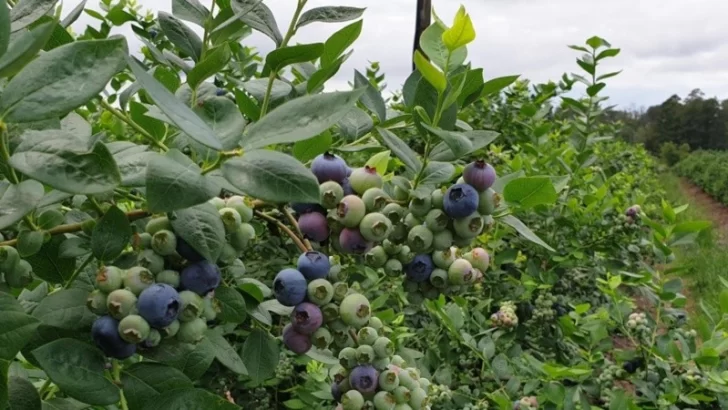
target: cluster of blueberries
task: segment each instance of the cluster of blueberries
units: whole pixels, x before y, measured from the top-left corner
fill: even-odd
[[[227,233],[227,242],[221,255],[216,262],[207,260],[182,238],[175,234],[168,218],[164,216],[152,218],[135,242],[139,250],[135,266],[125,270],[115,266],[105,266],[98,271],[95,280],[95,288],[88,297],[87,306],[91,311],[100,316],[92,325],[92,338],[106,356],[121,359],[132,356],[138,348],[154,348],[165,338],[173,338],[186,343],[196,343],[203,339],[210,323],[214,321],[220,309],[218,301],[214,297],[214,291],[221,282],[221,272],[218,264],[241,263],[237,258],[255,234],[254,229],[248,223],[252,217],[252,209],[246,205],[242,197],[234,196],[224,200],[217,198],[210,201],[218,207],[220,216]]]

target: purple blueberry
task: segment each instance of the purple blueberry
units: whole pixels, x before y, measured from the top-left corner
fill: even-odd
[[[302,215],[311,212],[316,212],[326,214],[326,208],[319,204],[315,203],[291,203],[291,207],[298,215]]]
[[[450,187],[446,192],[443,204],[443,209],[448,216],[455,219],[467,217],[472,214],[477,210],[479,198],[478,192],[471,186],[467,184],[457,184]]]
[[[339,385],[339,384],[335,382],[331,384],[331,393],[334,400],[338,403],[341,401],[342,393],[341,389]]]
[[[200,255],[197,251],[182,238],[177,236],[176,252],[185,259],[193,263],[198,262],[204,260],[204,257]]]
[[[318,251],[308,251],[300,255],[297,262],[297,268],[304,276],[308,280],[321,279],[327,277],[331,267],[331,264],[328,256]]]
[[[423,282],[428,281],[434,269],[434,264],[430,254],[419,254],[406,266],[406,273],[407,277],[414,282]]]
[[[203,260],[189,266],[182,270],[180,277],[180,281],[182,288],[192,291],[202,296],[206,295],[218,287],[221,280],[221,272],[217,265],[205,260]]]
[[[303,302],[295,307],[291,315],[291,321],[293,329],[298,333],[306,335],[310,335],[320,328],[323,322],[323,317],[320,308],[313,303]]]
[[[364,394],[375,392],[378,386],[378,373],[375,368],[370,365],[361,365],[363,366],[358,366],[352,370],[349,376],[350,385],[356,390]]]
[[[317,212],[309,212],[301,215],[298,220],[299,227],[302,233],[311,240],[317,242],[321,242],[325,240],[329,237],[329,231],[328,222],[326,216]]]
[[[373,247],[373,243],[366,240],[357,228],[345,228],[340,232],[339,241],[342,248],[346,253],[355,254],[365,254]]]
[[[486,190],[494,184],[496,177],[496,171],[491,165],[482,160],[477,160],[467,165],[464,169],[463,174],[463,178],[465,182],[475,188],[476,190],[481,192]]]
[[[273,282],[273,289],[276,299],[282,304],[286,306],[295,306],[304,301],[307,291],[307,282],[302,273],[295,269],[287,268],[279,272],[276,276]]]
[[[284,327],[283,332],[283,341],[287,348],[295,353],[299,354],[303,354],[307,352],[312,346],[312,342],[310,336],[299,333],[294,330],[291,324],[289,324]]]
[[[341,182],[345,197],[347,195],[352,195],[355,193],[352,187],[348,177]]]
[[[119,321],[109,316],[101,316],[94,321],[91,331],[93,340],[98,348],[101,349],[106,356],[118,359],[125,359],[133,355],[136,351],[136,345],[128,343],[122,339],[118,331]]]
[[[228,91],[222,88],[218,88],[216,91],[216,95],[218,96],[222,96],[226,95],[227,92]]]
[[[165,284],[157,283],[149,287],[142,291],[138,298],[137,307],[140,316],[144,318],[153,328],[163,328],[168,326],[177,318],[181,304],[179,293],[172,286]]]
[[[319,155],[312,161],[311,167],[311,171],[317,178],[320,184],[327,181],[334,181],[340,183],[347,177],[348,167],[345,161],[340,157],[328,152],[324,153]]]

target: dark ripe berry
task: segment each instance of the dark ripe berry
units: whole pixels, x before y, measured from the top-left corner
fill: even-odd
[[[628,361],[623,364],[623,368],[627,373],[632,374],[644,366],[644,359],[642,358],[635,358],[635,359]]]
[[[297,270],[302,273],[306,279],[310,280],[317,279],[321,279],[327,277],[331,267],[330,261],[327,255],[317,251],[307,251],[299,256],[297,263]]]
[[[348,178],[348,177],[342,181],[341,184],[343,191],[345,196],[355,194],[355,193]]]
[[[201,255],[190,245],[182,238],[178,236],[177,241],[176,252],[182,257],[192,263],[198,262],[204,260],[203,256]]]
[[[341,389],[339,388],[339,384],[335,382],[331,384],[331,394],[335,402],[338,403],[341,401],[342,395]]]
[[[452,186],[446,191],[443,203],[443,209],[448,216],[454,219],[467,217],[477,210],[479,198],[478,192],[471,186],[467,184],[457,184]]]
[[[423,252],[429,249],[432,244],[433,240],[433,233],[427,228],[423,225],[419,225],[414,227],[409,231],[407,241],[408,245],[413,252]]]
[[[180,276],[180,280],[181,286],[185,289],[191,290],[199,295],[204,296],[218,287],[221,281],[221,272],[217,265],[206,261],[200,261],[183,269]]]
[[[381,213],[388,217],[393,224],[397,224],[403,221],[404,216],[406,211],[406,209],[400,205],[396,203],[388,203],[381,211]]]
[[[344,196],[344,191],[340,184],[334,181],[328,181],[321,184],[319,188],[320,190],[320,200],[322,205],[327,209],[331,209],[335,208]]]
[[[406,276],[412,281],[418,283],[428,281],[434,269],[434,264],[430,254],[421,254],[415,256],[413,260],[406,266]]]
[[[321,242],[325,240],[329,237],[329,228],[327,218],[323,214],[316,212],[310,212],[300,215],[298,221],[299,227],[304,235],[311,240],[317,242]]]
[[[133,355],[136,351],[136,345],[127,342],[122,339],[118,331],[119,321],[109,316],[101,316],[94,321],[91,331],[92,338],[97,347],[108,357],[119,359],[125,359]]]
[[[344,298],[339,307],[339,311],[340,317],[345,324],[352,326],[358,329],[366,325],[371,317],[371,309],[369,301],[364,295],[353,293]]]
[[[155,39],[157,37],[158,33],[158,31],[154,29],[150,29],[152,30],[149,30],[149,34],[151,39]]]
[[[226,90],[222,88],[218,88],[216,91],[216,96],[224,96],[227,92]]]
[[[341,223],[346,227],[352,228],[358,226],[366,213],[366,207],[362,199],[355,195],[347,195],[341,200],[336,209],[336,215]]]
[[[361,365],[363,366],[358,366],[351,371],[349,378],[350,385],[355,389],[361,393],[371,393],[375,392],[378,386],[379,375],[375,368],[369,365]]]
[[[312,343],[311,338],[307,335],[302,334],[295,331],[291,324],[289,324],[284,327],[282,335],[283,337],[283,341],[287,348],[297,354],[303,354],[307,352],[312,347]]]
[[[128,315],[119,322],[119,332],[122,339],[130,343],[140,343],[148,337],[151,330],[149,323],[140,316],[138,315]]]
[[[487,189],[479,194],[479,199],[478,212],[482,215],[491,215],[495,210],[498,206],[500,201],[500,195],[491,188]]]
[[[478,160],[467,165],[464,169],[463,174],[463,178],[465,182],[475,188],[476,190],[481,192],[486,190],[492,186],[496,179],[496,172],[493,167],[482,160]]]
[[[323,322],[322,313],[318,306],[312,303],[305,302],[296,306],[291,314],[291,323],[294,330],[299,333],[307,335],[313,334],[316,330],[320,328]]]
[[[461,238],[469,238],[471,239],[476,237],[483,231],[484,225],[483,219],[479,213],[475,212],[467,217],[457,219],[454,221],[453,226],[456,234]]]
[[[301,215],[312,212],[318,212],[316,213],[326,214],[326,208],[319,204],[313,203],[291,203],[291,207],[297,215]]]
[[[450,266],[448,270],[448,278],[450,283],[454,285],[461,285],[472,282],[474,278],[473,268],[470,262],[465,259],[456,259]]]
[[[354,169],[349,177],[349,181],[353,189],[357,194],[362,195],[369,189],[374,188],[381,188],[383,184],[382,177],[377,173],[376,168],[365,166],[361,168]]]
[[[392,223],[384,214],[373,212],[375,213],[370,213],[364,216],[359,225],[359,230],[366,240],[374,242],[379,242],[387,238],[392,229]]]
[[[344,228],[339,235],[339,242],[343,251],[350,254],[363,254],[369,251],[373,247],[373,243],[366,240],[366,239],[357,228]]]
[[[328,181],[334,181],[341,184],[347,176],[347,164],[342,158],[334,154],[326,152],[314,158],[311,165],[311,171],[316,177],[320,183]]]
[[[137,302],[137,308],[140,316],[144,318],[153,328],[163,328],[169,326],[173,321],[177,319],[181,306],[181,300],[178,292],[172,286],[165,284],[157,283],[142,291]]]
[[[304,301],[307,290],[307,282],[302,273],[294,269],[287,268],[279,272],[275,278],[273,284],[273,289],[276,299],[285,306],[295,306]]]
[[[390,198],[390,196],[380,188],[369,188],[362,196],[362,200],[364,201],[367,212],[378,212],[385,208],[384,207],[388,205]]]

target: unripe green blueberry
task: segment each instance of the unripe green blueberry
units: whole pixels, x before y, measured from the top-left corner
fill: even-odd
[[[378,336],[377,330],[371,327],[367,326],[360,329],[357,334],[358,343],[361,345],[371,345],[377,340]]]
[[[400,244],[405,241],[409,230],[405,224],[399,224],[394,226],[388,238],[391,241],[395,243]]]
[[[241,251],[245,250],[248,246],[251,238],[249,233],[242,229],[243,224],[241,224],[236,231],[230,233],[228,241],[229,245],[236,251]],[[249,225],[248,223],[244,225]]]
[[[156,329],[151,328],[149,335],[144,341],[143,344],[144,346],[149,348],[158,346],[161,341],[162,337],[161,333]]]
[[[372,316],[369,321],[368,326],[376,330],[377,331],[381,330],[384,326],[382,320],[375,316]]]
[[[336,302],[340,302],[348,295],[349,291],[349,287],[347,283],[345,282],[337,282],[333,284],[334,294],[333,298]]]
[[[379,242],[387,238],[392,229],[392,223],[384,214],[374,212],[376,213],[370,213],[364,216],[360,223],[359,228],[362,235],[366,240],[373,242]]]
[[[217,197],[214,197],[207,201],[213,205],[219,210],[225,207],[226,203],[224,202],[226,201],[221,198]]]
[[[140,252],[137,258],[137,263],[138,267],[144,268],[154,274],[161,272],[164,268],[164,258],[155,252],[151,249],[145,249]]]
[[[425,392],[429,392],[429,390],[431,383],[429,379],[420,377],[422,378],[419,379],[419,384],[421,388],[425,390]]]
[[[362,199],[355,195],[347,195],[338,203],[336,210],[336,215],[340,223],[345,227],[353,228],[358,226],[364,217],[366,213],[365,205]]]
[[[409,211],[414,215],[418,217],[424,218],[427,214],[432,208],[431,196],[426,196],[421,198],[414,197],[410,200],[409,207]]]
[[[20,256],[15,248],[10,246],[0,246],[0,272],[7,272],[13,270],[20,260]]]
[[[401,356],[397,355],[393,355],[391,358],[392,365],[402,368],[406,367],[406,362]]]
[[[404,221],[404,226],[409,230],[410,230],[416,226],[422,225],[423,221],[421,220],[416,216],[412,213],[409,213],[405,216]]]
[[[384,266],[388,260],[388,256],[386,252],[382,246],[376,246],[369,251],[365,255],[365,260],[367,265],[374,268],[379,268]]]
[[[431,194],[431,203],[433,208],[442,209],[446,190],[441,188],[439,189],[435,189]]]
[[[428,402],[427,392],[421,387],[417,387],[412,389],[410,393],[411,397],[409,403],[410,406],[414,409],[424,409]]]
[[[488,269],[490,261],[490,257],[488,253],[485,249],[481,248],[474,248],[469,252],[463,255],[463,258],[471,262],[472,266],[482,272],[484,272]]]
[[[478,212],[482,215],[492,215],[492,214],[498,206],[500,201],[500,195],[491,188],[489,188],[484,191],[479,193],[479,197]]]
[[[400,386],[403,386],[411,390],[413,390],[419,387],[418,379],[419,381],[419,375],[410,369],[404,369],[399,372],[399,376]]]
[[[382,188],[383,182],[382,177],[379,175],[374,167],[365,166],[361,168],[354,169],[349,177],[349,181],[353,190],[359,195],[363,195],[368,189],[375,188]]]
[[[204,298],[203,299],[203,312],[202,317],[207,321],[213,321],[217,316],[217,314],[221,312],[221,308],[219,300],[209,296]]]
[[[403,188],[397,185],[396,184],[393,191],[394,197],[394,199],[398,201],[405,201],[409,199],[409,190]]]
[[[396,203],[388,203],[381,211],[381,213],[388,217],[394,225],[398,224],[403,221],[404,216],[407,211],[404,207]]]
[[[482,216],[476,212],[464,218],[456,219],[453,224],[454,229],[457,235],[462,238],[474,238],[478,236],[483,230],[484,225]]]
[[[454,242],[454,237],[451,231],[447,230],[436,233],[433,238],[432,248],[435,250],[443,251],[451,248]]]
[[[397,259],[390,259],[385,263],[384,270],[386,275],[392,277],[400,277],[403,273],[403,264]]]
[[[473,268],[470,262],[465,259],[460,258],[455,260],[448,270],[448,278],[450,283],[454,285],[463,285],[469,283],[473,281]]]
[[[150,219],[147,223],[145,227],[145,232],[151,235],[153,235],[157,232],[161,230],[172,230],[171,224],[169,220],[166,216],[160,216],[162,217],[157,217]]]
[[[331,334],[328,329],[324,327],[321,327],[315,331],[311,336],[312,345],[320,349],[324,349],[328,347],[331,343],[333,339]]]
[[[358,364],[369,364],[373,362],[375,358],[374,350],[372,346],[366,345],[360,345],[356,350],[356,356]]]
[[[413,253],[421,253],[429,249],[432,245],[434,237],[432,232],[428,228],[423,225],[413,227],[409,232],[408,237],[408,245]]]
[[[172,255],[176,253],[177,240],[175,234],[169,230],[164,229],[158,231],[152,236],[151,247],[156,253],[163,256],[167,256]]]
[[[395,398],[390,392],[384,391],[380,391],[375,394],[373,401],[376,410],[392,410],[395,408],[396,402]]]
[[[323,306],[331,302],[334,296],[334,287],[328,280],[324,279],[315,279],[309,283],[307,289],[307,294],[308,300],[315,304],[319,306]]]
[[[344,347],[339,353],[338,357],[340,365],[347,369],[353,369],[357,364],[357,350],[352,347]]]
[[[381,358],[390,357],[394,353],[395,347],[393,342],[387,337],[381,336],[376,339],[373,345],[374,351],[377,357]]]
[[[128,289],[137,296],[145,289],[155,283],[154,275],[148,268],[137,266],[129,269],[124,273],[123,284],[124,288]]]
[[[119,333],[122,339],[129,343],[135,344],[144,341],[149,335],[151,328],[147,321],[142,318],[141,316],[132,314],[125,317],[119,322]]]
[[[180,276],[179,272],[172,270],[163,270],[156,275],[156,282],[159,283],[167,284],[173,287],[178,288],[180,283]]]
[[[179,292],[180,299],[182,303],[179,312],[178,319],[182,322],[189,322],[201,316],[204,309],[204,302],[201,296],[194,292],[187,290]]]
[[[447,288],[449,279],[448,278],[448,272],[440,268],[435,268],[431,274],[429,280],[434,287],[438,289],[443,289]]]
[[[431,209],[425,217],[425,226],[433,232],[435,233],[440,232],[446,230],[450,222],[450,218],[446,215],[442,209]]]
[[[347,328],[342,330],[334,330],[333,335],[335,344],[340,348],[350,347],[355,349],[356,343]]]
[[[229,265],[233,264],[235,260],[239,259],[239,251],[234,248],[230,243],[224,243],[222,246],[222,250],[217,260],[218,264],[225,265]]]
[[[393,242],[388,239],[387,239],[382,242],[382,246],[387,254],[391,256],[397,255],[401,249],[401,245]]]
[[[343,394],[342,399],[342,410],[361,410],[364,406],[364,398],[362,394],[358,391],[352,389]]]
[[[390,360],[387,356],[383,358],[377,358],[372,362],[372,366],[377,370],[381,372],[382,371],[387,370],[390,364]]]
[[[178,332],[180,327],[180,323],[179,320],[175,320],[166,327],[161,329],[160,332],[164,338],[171,338],[175,336]]]
[[[380,188],[371,188],[364,192],[362,196],[362,200],[364,201],[367,212],[379,212],[385,208],[388,204],[391,199],[389,195],[385,191]]]
[[[229,233],[236,231],[240,227],[238,226],[242,223],[242,219],[239,213],[235,209],[227,207],[219,209],[219,214],[225,228],[225,231]]]
[[[399,379],[396,371],[390,370],[386,370],[380,373],[379,380],[379,386],[382,390],[391,392],[399,386]]]
[[[135,248],[142,249],[151,249],[152,235],[146,232],[143,232],[138,235],[137,241],[135,247]]]
[[[204,319],[199,318],[195,318],[194,320],[186,322],[181,322],[179,330],[176,336],[177,340],[186,343],[196,343],[203,339],[207,330],[207,325]]]
[[[371,315],[371,309],[369,301],[365,296],[357,293],[346,296],[343,300],[339,308],[340,316],[343,322],[350,326],[357,328],[361,328],[367,324]]]
[[[126,289],[118,289],[109,293],[107,300],[107,309],[112,317],[118,320],[120,320],[132,313],[136,311],[136,306],[137,298],[135,294]]]
[[[107,303],[108,295],[100,290],[96,289],[88,294],[86,305],[94,314],[101,315],[105,315],[108,311]]]
[[[240,216],[242,222],[250,222],[253,217],[253,209],[246,204],[244,196],[235,195],[228,198],[225,202],[225,206],[236,210]]]
[[[408,403],[411,398],[410,390],[406,387],[402,385],[400,379],[400,385],[393,390],[393,394],[398,404],[404,404]],[[401,378],[401,373],[397,376]]]
[[[473,238],[465,238],[461,237],[458,235],[454,235],[453,239],[453,243],[455,247],[465,248],[470,246],[472,241],[473,241]]]
[[[322,315],[325,323],[330,323],[338,319],[339,319],[339,306],[334,303],[329,303],[321,307]]]
[[[339,203],[344,196],[344,191],[341,185],[334,181],[327,181],[319,185],[320,197],[320,201],[321,205],[328,209],[334,209]]]
[[[109,293],[122,287],[124,276],[124,272],[119,268],[112,266],[105,266],[98,270],[95,280],[97,288],[105,293]]]

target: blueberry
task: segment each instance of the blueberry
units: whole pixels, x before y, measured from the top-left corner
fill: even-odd
[[[403,265],[408,264],[413,260],[416,255],[410,248],[409,246],[405,245],[401,247],[400,251],[396,257]]]
[[[426,227],[422,225],[419,225],[414,227],[409,231],[407,241],[408,239],[408,244],[411,250],[415,252],[423,252],[427,250],[431,247],[434,238],[432,232]]]
[[[242,222],[241,216],[236,209],[227,206],[222,208],[218,211],[220,216],[220,218],[223,223],[226,232],[229,233],[236,231]]]
[[[136,345],[125,342],[121,337],[118,330],[119,322],[115,319],[109,316],[101,316],[94,321],[91,331],[92,337],[97,347],[102,350],[107,357],[112,357],[118,359],[125,359],[133,355],[136,351]]]
[[[154,252],[158,254],[164,256],[168,256],[176,254],[176,247],[177,243],[175,234],[172,231],[164,229],[156,232],[152,237],[151,246]]]
[[[353,189],[357,194],[362,195],[370,188],[381,188],[383,184],[382,177],[379,175],[374,167],[365,166],[361,168],[354,169],[349,177],[349,180]]]
[[[408,403],[411,397],[411,390],[406,387],[401,385],[396,387],[392,392],[398,404],[402,405],[406,405],[409,407]]]
[[[450,283],[454,285],[461,285],[472,282],[474,279],[474,275],[473,268],[470,262],[465,259],[456,259],[451,265],[448,269],[448,278]]]
[[[340,365],[346,369],[350,369],[354,368],[357,364],[357,352],[355,348],[351,347],[344,347],[339,353],[338,357]]]
[[[364,201],[367,212],[378,212],[382,210],[389,202],[390,196],[380,188],[371,188],[366,190],[362,196],[362,200]]]
[[[488,253],[485,249],[477,247],[473,249],[469,252],[463,255],[463,258],[469,261],[473,267],[478,269],[483,272],[487,270],[490,262],[490,258]]]
[[[406,209],[400,205],[396,203],[388,203],[381,211],[381,213],[388,217],[393,224],[397,224],[403,221],[405,215]]]
[[[166,327],[160,329],[160,334],[165,338],[170,338],[175,337],[179,330],[180,326],[180,322],[179,320],[175,320]]]
[[[428,401],[427,392],[420,387],[416,387],[411,390],[409,404],[414,409],[421,409],[425,407]]]
[[[415,197],[410,201],[409,208],[410,212],[414,215],[418,217],[425,217],[432,208],[431,196],[426,196],[421,198]]]
[[[204,319],[200,318],[197,318],[193,320],[188,322],[182,322],[176,335],[177,340],[186,343],[197,343],[203,339],[207,330],[207,325]]]
[[[378,358],[388,358],[394,354],[395,348],[394,344],[388,337],[381,336],[376,339],[373,344],[373,348],[375,353]]]
[[[157,283],[142,291],[137,302],[137,308],[140,316],[144,318],[153,328],[163,328],[169,326],[173,321],[177,319],[182,303],[179,293],[171,286],[166,284]]]
[[[203,298],[203,313],[202,317],[208,322],[211,322],[215,320],[217,316],[221,311],[221,306],[219,300],[209,296]]]
[[[446,214],[452,218],[463,218],[469,216],[477,210],[479,198],[478,192],[471,186],[467,184],[457,184],[450,187],[446,192],[443,203],[443,208]]]
[[[346,227],[352,228],[358,226],[366,214],[366,207],[363,201],[360,197],[353,195],[347,195],[338,203],[336,210],[336,215],[341,223]]]
[[[372,346],[366,345],[361,345],[356,348],[356,356],[358,364],[370,364],[374,361],[376,357]]]
[[[407,201],[409,198],[409,190],[396,185],[395,186],[393,192],[394,199],[400,201]]]
[[[302,273],[307,280],[320,279],[327,277],[330,270],[331,266],[328,256],[318,251],[308,251],[300,255],[297,262],[297,270]]]
[[[228,91],[222,88],[218,88],[216,91],[216,96],[222,96],[226,95],[227,92]]]
[[[379,242],[387,238],[392,229],[392,222],[382,213],[373,212],[366,215],[364,217],[360,222],[359,229],[364,238],[372,242]]]
[[[151,235],[153,235],[157,232],[161,230],[172,230],[171,224],[169,220],[166,216],[160,216],[162,217],[157,217],[150,219],[147,223],[145,227],[145,232]]]
[[[106,304],[108,295],[97,289],[88,294],[86,305],[92,312],[98,315],[103,315],[108,312],[108,308]]]
[[[237,195],[229,197],[226,201],[226,207],[232,208],[237,211],[241,218],[241,222],[250,222],[253,218],[253,210],[246,202],[244,197]]]
[[[109,293],[120,288],[123,284],[124,272],[119,268],[112,266],[106,266],[99,270],[96,276],[96,285],[98,289],[104,292]]]
[[[307,352],[312,346],[312,342],[310,336],[299,333],[295,331],[291,324],[289,324],[284,327],[283,332],[283,341],[286,347],[295,353],[299,354],[303,354]]]
[[[482,160],[477,160],[467,165],[463,171],[463,178],[465,182],[475,188],[476,190],[481,192],[486,190],[492,186],[496,178],[496,172],[493,167]]]
[[[126,289],[117,289],[110,293],[107,298],[107,307],[110,315],[117,320],[121,319],[135,311],[136,307],[137,297],[130,291]]]
[[[138,254],[137,261],[137,265],[142,268],[144,268],[153,274],[156,274],[164,270],[164,258],[151,249],[145,249]],[[152,245],[154,241],[154,237],[152,237]],[[128,270],[127,273],[128,276]]]
[[[333,284],[334,296],[334,300],[338,302],[341,302],[347,296],[349,292],[349,288],[348,283],[344,282],[337,282]]]
[[[302,302],[305,299],[307,291],[307,282],[302,273],[295,269],[287,268],[278,273],[273,282],[273,289],[276,299],[285,306],[295,306]]]
[[[466,217],[457,219],[453,223],[454,230],[458,237],[471,239],[477,237],[483,231],[484,225],[483,219],[477,211]]]
[[[448,284],[448,272],[440,268],[435,268],[431,274],[429,280],[430,282],[435,288],[442,289],[446,288]]]
[[[364,406],[364,397],[359,391],[355,390],[350,390],[343,394],[341,401],[343,410],[361,410]]]
[[[185,240],[180,237],[177,237],[177,241],[176,252],[182,257],[190,262],[195,263],[204,260],[203,256],[202,256],[190,245]]]
[[[224,199],[223,199],[219,197],[214,197],[207,201],[209,203],[216,207],[217,210],[224,208],[226,204]]]
[[[373,247],[373,243],[367,240],[357,228],[344,228],[339,235],[339,242],[343,251],[352,254],[363,254],[369,251]]]
[[[388,256],[386,252],[382,246],[376,246],[369,251],[365,255],[365,261],[368,266],[375,268],[379,268],[384,266],[388,260]]]
[[[306,237],[315,242],[321,242],[325,240],[329,237],[329,228],[327,218],[323,214],[316,212],[309,212],[299,216],[298,221],[299,227],[301,231]]]
[[[320,183],[328,181],[334,181],[340,184],[347,176],[347,166],[345,161],[337,155],[326,152],[315,157],[311,165],[311,171],[316,177]]]
[[[326,208],[319,204],[315,203],[291,203],[291,207],[298,215],[302,215],[306,213],[313,212],[324,214],[326,213]]]
[[[307,296],[308,300],[315,304],[319,306],[323,306],[329,303],[333,298],[334,294],[334,290],[332,284],[328,280],[324,279],[314,279],[308,284],[307,289]]]
[[[357,293],[353,293],[345,297],[342,301],[339,307],[339,313],[342,320],[345,324],[358,328],[365,326],[368,322],[371,316],[371,309],[369,301],[365,296]]]
[[[180,284],[180,276],[179,272],[172,270],[166,270],[159,272],[156,276],[156,282],[169,285],[174,288],[178,288]]]
[[[128,315],[119,322],[119,333],[122,339],[129,343],[139,343],[143,341],[148,337],[151,330],[149,323],[140,316],[138,315]]]
[[[148,337],[142,342],[142,346],[146,348],[150,348],[158,346],[161,341],[162,337],[160,332],[159,331],[155,329],[151,329]]]
[[[331,344],[332,340],[332,336],[328,329],[324,327],[320,327],[319,329],[314,332],[311,336],[311,340],[313,345],[320,349],[325,349]]]
[[[311,335],[319,328],[320,328],[323,322],[323,317],[320,308],[313,303],[303,302],[295,307],[291,315],[291,321],[293,329],[298,333],[306,335]]]
[[[327,209],[331,209],[335,208],[340,201],[344,196],[344,191],[341,185],[334,181],[328,181],[321,184],[319,188],[320,192],[320,201],[323,206]]]
[[[447,230],[436,233],[433,238],[432,247],[435,250],[443,251],[448,249],[453,246],[454,241],[454,237],[452,231]]]
[[[445,192],[443,189],[439,188],[432,191],[431,196],[431,204],[433,208],[441,209],[443,206],[444,196]]]
[[[351,195],[355,194],[355,193],[347,176],[341,183],[342,188],[345,196],[347,195]]]
[[[418,254],[406,268],[406,274],[409,279],[417,283],[428,281],[434,269],[434,264],[430,254]]]
[[[182,270],[180,277],[181,286],[185,289],[191,290],[199,295],[204,296],[219,286],[221,279],[221,273],[218,266],[208,261],[203,260],[189,266]]]
[[[389,259],[385,264],[384,269],[386,275],[393,277],[397,277],[401,275],[403,271],[403,264],[397,259]]]
[[[408,230],[410,230],[416,226],[422,225],[423,223],[424,222],[412,213],[408,213],[405,217],[403,221]]]
[[[153,39],[157,37],[158,33],[158,31],[154,29],[150,29],[152,30],[149,30],[149,34],[151,39]]]
[[[382,390],[387,391],[392,391],[399,386],[399,380],[397,372],[393,370],[384,370],[380,375],[378,381],[379,386]]]
[[[382,242],[382,246],[387,254],[391,256],[395,256],[399,253],[401,249],[401,245],[393,242],[388,239]]]
[[[0,271],[5,272],[13,270],[20,260],[20,256],[15,248],[10,246],[0,246]]]
[[[377,339],[378,335],[377,331],[373,327],[367,326],[360,329],[357,334],[357,340],[360,345],[373,345]]]
[[[179,297],[180,301],[178,319],[182,322],[188,322],[200,317],[204,309],[204,301],[199,295],[194,292],[186,290],[179,293]]]
[[[395,409],[396,402],[394,396],[390,392],[384,391],[380,391],[375,394],[373,399],[373,403],[376,409]]]
[[[371,393],[375,392],[378,386],[378,373],[375,368],[369,365],[361,365],[363,366],[358,366],[352,370],[349,376],[349,382],[354,389],[362,393]]]
[[[331,394],[335,402],[339,403],[340,402],[342,397],[342,393],[338,383],[335,382],[331,384]]]
[[[491,188],[487,189],[479,194],[479,199],[478,212],[483,215],[491,215],[495,210],[498,206],[500,201],[500,195]]]

